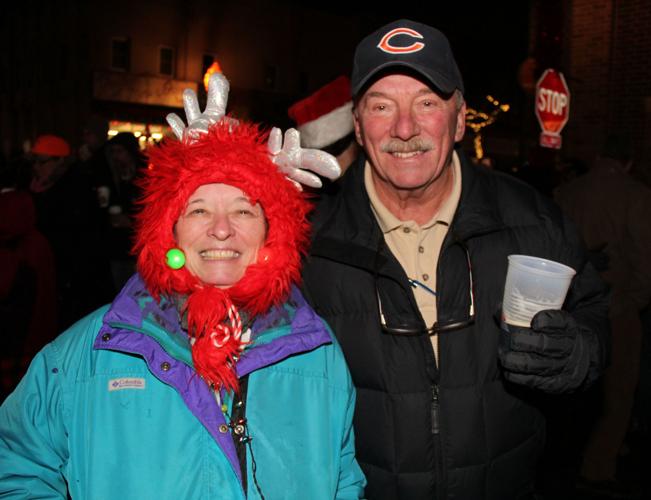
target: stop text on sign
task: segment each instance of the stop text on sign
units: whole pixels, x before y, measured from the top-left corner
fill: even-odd
[[[537,107],[540,112],[548,112],[557,115],[563,115],[565,109],[568,103],[568,98],[567,94],[547,89],[539,89]]]

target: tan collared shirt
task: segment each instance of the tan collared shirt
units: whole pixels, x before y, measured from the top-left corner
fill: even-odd
[[[455,151],[452,160],[453,183],[452,190],[436,214],[425,224],[421,226],[412,220],[402,221],[395,216],[383,205],[378,196],[371,177],[371,168],[368,161],[365,166],[365,186],[371,202],[371,207],[381,229],[388,247],[395,256],[409,278],[420,282],[436,292],[436,274],[437,264],[442,244],[457,208],[461,192],[461,175],[459,159]],[[416,301],[427,327],[434,325],[437,317],[436,297],[422,287],[417,286],[413,290]],[[437,338],[434,334],[431,339],[435,354],[438,361],[438,351]]]

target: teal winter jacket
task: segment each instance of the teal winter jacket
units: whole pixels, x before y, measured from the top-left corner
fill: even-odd
[[[246,481],[241,480],[241,467],[228,418],[233,410],[231,398],[222,393],[221,405],[206,383],[194,372],[187,334],[182,331],[176,306],[162,298],[159,304],[148,294],[140,277],[136,274],[112,303],[78,322],[37,354],[23,380],[0,408],[0,498],[64,498],[101,500],[158,499],[258,499],[261,492],[266,499],[356,499],[362,496],[365,480],[354,456],[352,421],[355,393],[342,353],[326,324],[312,311],[296,288],[288,301],[253,322],[251,342],[236,365],[239,378],[249,374],[245,416],[250,442],[243,447],[246,453]]]

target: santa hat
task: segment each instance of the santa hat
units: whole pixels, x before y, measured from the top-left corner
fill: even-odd
[[[294,104],[288,110],[288,116],[294,120],[301,135],[301,143],[303,147],[320,149],[332,144],[353,132],[352,106],[350,82],[348,77],[342,76],[322,87],[313,94]]]
[[[210,128],[209,132],[192,143],[170,139],[149,151],[150,164],[140,182],[143,191],[142,210],[136,217],[136,238],[134,249],[138,254],[137,267],[150,293],[158,300],[162,296],[187,295],[188,333],[195,338],[193,356],[195,367],[208,383],[229,388],[238,388],[233,366],[243,344],[236,331],[240,320],[238,310],[243,310],[252,318],[283,302],[289,295],[292,283],[298,283],[300,276],[300,262],[309,242],[307,216],[311,206],[305,195],[294,187],[270,160],[264,136],[256,125],[241,122],[237,124],[221,122]],[[213,183],[222,183],[237,187],[247,195],[251,204],[261,203],[268,226],[265,243],[258,253],[258,260],[247,268],[242,278],[230,288],[222,289],[202,282],[184,267],[173,269],[167,263],[166,253],[177,246],[174,234],[174,225],[181,215],[189,198],[199,186]]]

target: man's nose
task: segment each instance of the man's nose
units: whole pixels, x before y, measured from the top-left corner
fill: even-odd
[[[420,134],[420,126],[409,109],[405,110],[399,109],[392,126],[391,132],[392,136],[406,141]]]

